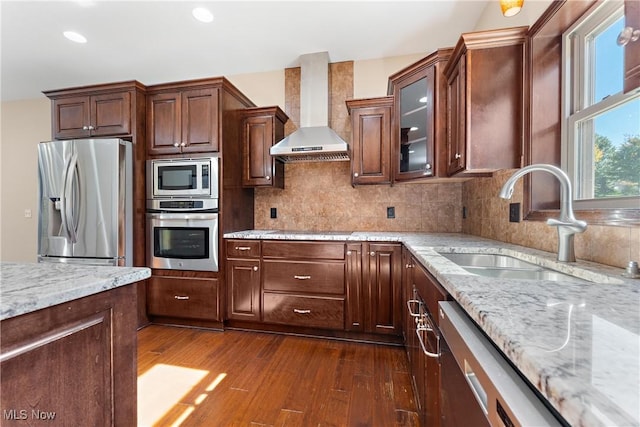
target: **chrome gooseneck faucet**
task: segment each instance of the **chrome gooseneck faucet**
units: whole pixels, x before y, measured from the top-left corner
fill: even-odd
[[[513,193],[515,182],[521,177],[533,171],[543,171],[553,174],[559,181],[561,186],[560,203],[560,217],[556,219],[551,218],[547,220],[547,225],[556,226],[558,230],[558,261],[565,262],[575,262],[574,238],[574,234],[584,232],[587,226],[585,221],[577,220],[574,215],[572,204],[572,192],[570,180],[566,173],[559,168],[555,166],[547,164],[534,164],[523,168],[515,172],[505,183],[500,191],[499,196],[504,199],[510,199]]]

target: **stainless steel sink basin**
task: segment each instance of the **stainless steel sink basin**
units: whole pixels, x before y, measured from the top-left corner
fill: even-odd
[[[458,265],[470,273],[486,277],[510,279],[535,280],[566,281],[587,283],[588,281],[525,261],[506,255],[498,254],[476,253],[441,253],[439,254]]]
[[[439,253],[443,256],[455,263],[461,266],[478,267],[507,268],[540,268],[539,266],[510,256],[498,254],[474,253]]]

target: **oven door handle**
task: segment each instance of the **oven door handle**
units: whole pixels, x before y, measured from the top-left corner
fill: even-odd
[[[147,213],[147,215],[150,219],[161,220],[214,220],[218,218],[218,213],[166,213]]]

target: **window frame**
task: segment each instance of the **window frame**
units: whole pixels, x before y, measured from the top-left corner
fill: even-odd
[[[624,91],[608,96],[599,101],[594,101],[595,87],[594,73],[584,73],[579,71],[588,67],[594,70],[594,63],[589,61],[594,55],[593,44],[588,44],[588,36],[598,29],[609,26],[625,16],[624,0],[611,0],[597,3],[592,7],[562,34],[562,72],[561,97],[562,101],[561,138],[561,165],[571,179],[574,189],[578,189],[578,181],[594,181],[593,169],[588,176],[579,176],[582,170],[578,165],[580,161],[592,161],[593,150],[580,152],[577,142],[584,140],[579,137],[578,124],[636,99],[640,99],[640,91],[632,91],[625,94]],[[640,196],[616,197],[581,199],[574,200],[574,208],[578,210],[601,209],[617,209],[638,208],[640,204]],[[592,130],[590,139],[596,138]]]

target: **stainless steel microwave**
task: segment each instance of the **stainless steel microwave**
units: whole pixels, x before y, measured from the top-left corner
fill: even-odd
[[[204,157],[201,158],[157,159],[147,160],[147,199],[177,198],[218,198],[218,177],[219,161],[218,157]]]

